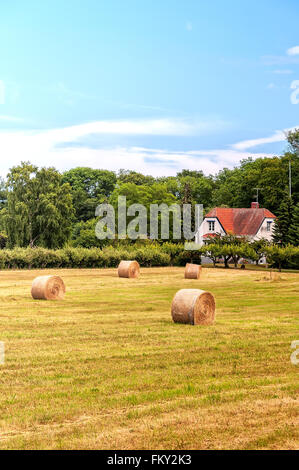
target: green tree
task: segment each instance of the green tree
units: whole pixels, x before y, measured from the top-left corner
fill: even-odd
[[[280,203],[289,187],[289,161],[291,161],[292,171],[292,196],[295,203],[299,202],[299,154],[287,152],[280,157],[262,158],[253,159],[249,158],[241,161],[239,166],[231,170],[226,168],[220,171],[214,178],[215,188],[213,192],[212,205],[217,206],[240,207],[250,207],[250,203],[254,200],[256,193],[256,188],[260,187],[259,200],[260,204],[276,214],[279,207]]]
[[[297,203],[293,210],[293,214],[292,221],[289,228],[288,238],[291,244],[295,246],[299,246],[299,203]]]
[[[97,219],[93,218],[86,221],[81,221],[75,224],[73,228],[72,239],[72,245],[76,247],[80,246],[86,248],[98,247],[102,247],[110,243],[108,239],[101,240],[96,237],[95,228],[96,230]]]
[[[299,153],[299,128],[297,128],[292,131],[288,132],[287,136],[287,140],[290,146],[291,152],[297,154]]]
[[[203,255],[211,259],[212,259],[214,267],[216,267],[216,263],[217,263],[219,258],[223,255],[221,253],[221,249],[220,245],[211,243],[202,247],[202,251]]]
[[[63,183],[69,183],[72,189],[73,203],[75,210],[77,221],[85,221],[94,218],[96,206],[102,202],[107,201],[114,189],[116,182],[116,177],[115,173],[107,170],[92,169],[87,167],[78,167],[68,171],[63,174]]]
[[[267,262],[271,265],[275,267],[276,265],[279,269],[280,272],[283,267],[288,267],[289,264],[293,264],[295,268],[299,269],[298,268],[299,256],[299,247],[295,247],[291,245],[281,246],[273,245],[265,248],[267,258]]]
[[[146,176],[142,174],[135,171],[122,169],[118,171],[117,180],[119,184],[132,183],[139,186],[144,185],[151,185],[155,183],[155,178],[152,176]]]
[[[232,260],[234,264],[235,268],[237,268],[238,263],[241,258],[248,258],[252,260],[256,260],[257,256],[254,250],[251,246],[247,241],[245,237],[239,237],[232,234],[228,234],[223,236],[217,235],[214,237],[208,237],[206,240],[206,255],[212,259],[215,267],[218,258],[223,258],[224,262],[225,268],[229,268],[229,261]]]
[[[287,193],[283,199],[277,212],[277,217],[274,223],[273,238],[273,242],[278,244],[285,245],[290,243],[290,235],[289,237],[290,226],[292,225],[294,209],[292,198],[291,199]]]
[[[7,199],[7,208],[3,210],[8,242],[10,247],[18,246],[22,247],[38,245],[50,248],[58,248],[63,246],[70,236],[73,216],[74,215],[72,203],[71,189],[68,183],[63,184],[61,174],[53,168],[43,168],[39,170],[36,166],[24,162],[20,165],[12,168],[8,174],[7,183],[8,194]]]
[[[116,223],[118,219],[118,196],[126,196],[126,204],[127,208],[133,204],[142,204],[147,210],[147,216],[148,224],[147,233],[150,233],[149,223],[150,221],[150,204],[165,204],[169,206],[178,202],[173,194],[169,193],[165,184],[157,183],[150,185],[137,185],[133,183],[126,183],[117,186],[111,195],[110,202],[114,206],[116,217]],[[172,232],[172,213],[170,213],[170,239]],[[127,226],[134,217],[127,217]]]
[[[263,239],[255,240],[250,243],[250,247],[254,250],[256,257],[256,264],[258,265],[260,260],[265,256],[265,247],[268,246],[269,246],[269,242],[265,239],[261,238]]]
[[[4,237],[6,236],[5,233],[5,223],[4,219],[5,211],[3,210],[7,205],[7,191],[6,184],[4,179],[0,177],[0,231],[3,232]],[[1,244],[2,246],[3,244],[3,239]]]

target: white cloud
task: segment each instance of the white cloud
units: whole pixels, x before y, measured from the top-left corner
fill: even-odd
[[[183,136],[202,135],[228,128],[231,125],[227,122],[219,120],[201,121],[196,121],[173,119],[152,119],[150,120],[125,120],[97,121],[53,130],[45,131],[46,134],[55,138],[62,142],[72,141],[86,136],[95,134],[116,135],[133,135],[174,136]]]
[[[299,126],[296,126],[291,128],[283,130],[279,130],[275,131],[272,135],[268,137],[248,140],[242,141],[237,143],[232,146],[233,149],[240,150],[246,150],[250,148],[256,147],[261,145],[268,144],[285,141],[287,132],[291,131],[297,128]]]
[[[74,146],[73,143],[86,136],[97,133],[117,133],[138,134],[147,132],[152,135],[188,135],[202,131],[202,125],[189,125],[180,121],[160,120],[152,121],[115,121],[90,123],[58,129],[39,131],[0,131],[0,142],[2,158],[0,162],[0,173],[5,176],[9,168],[20,163],[20,161],[30,161],[39,166],[54,166],[62,171],[77,166],[89,166],[95,168],[103,168],[117,171],[121,168],[126,168],[157,176],[166,175],[174,175],[179,171],[185,168],[194,169],[202,169],[206,174],[215,173],[224,167],[234,167],[241,159],[251,156],[255,157],[271,155],[263,153],[248,153],[244,150],[253,146],[251,141],[237,144],[230,149],[199,150],[189,151],[176,151],[135,147],[116,146],[107,148],[91,148],[80,141],[80,146]],[[264,142],[270,140],[264,138]]]
[[[293,71],[288,69],[277,69],[279,70],[274,70],[272,73],[279,75],[288,75],[293,73]]]
[[[290,56],[299,55],[299,46],[295,46],[290,48],[286,51],[288,53],[286,54]]]

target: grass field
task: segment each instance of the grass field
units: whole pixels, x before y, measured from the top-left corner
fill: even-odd
[[[216,269],[204,269],[200,281],[183,279],[183,268],[142,268],[140,279],[118,279],[115,269],[99,270],[55,270],[65,281],[67,293],[64,301],[35,301],[30,296],[31,281],[43,271],[0,271],[0,340],[5,343],[5,364],[0,366],[0,449],[270,449],[299,449],[299,382],[298,377],[299,367],[290,362],[291,342],[299,339],[298,317],[299,305],[299,273],[282,273],[276,282],[265,281],[266,272]],[[216,297],[217,314],[215,326],[205,327],[173,324],[170,315],[171,300],[179,288],[209,289]]]

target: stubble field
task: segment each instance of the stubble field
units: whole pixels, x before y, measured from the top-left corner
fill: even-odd
[[[297,449],[299,445],[299,382],[298,378],[299,366],[291,363],[291,342],[299,339],[299,273],[282,273],[276,282],[267,280],[268,273],[245,270],[204,269],[200,280],[184,280],[184,268],[143,268],[138,279],[118,279],[116,269],[24,271],[0,271],[0,339],[5,345],[5,363],[0,366],[0,449]],[[173,324],[170,314],[170,307],[173,296],[180,288],[198,288],[211,291],[215,295],[217,313],[215,325],[206,327]],[[67,292],[64,301],[39,301],[31,299],[30,290],[33,277],[47,273],[60,275],[65,281]]]

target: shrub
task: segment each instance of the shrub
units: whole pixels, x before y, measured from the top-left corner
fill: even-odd
[[[56,250],[52,250],[39,247],[33,248],[17,248],[10,250],[0,250],[0,269],[33,269],[56,268],[86,268],[117,267],[122,259],[126,260],[135,259],[143,266],[164,266],[170,264],[170,256],[162,251],[158,246],[152,246],[147,246],[135,248],[134,247],[116,248],[109,246],[102,249],[96,248],[67,247],[63,249]]]
[[[284,246],[286,247],[275,245],[271,245],[273,246],[266,247],[265,250],[267,261],[271,266],[280,268],[279,269],[280,272],[282,268],[292,267],[298,269],[299,267],[299,248],[291,245]]]

